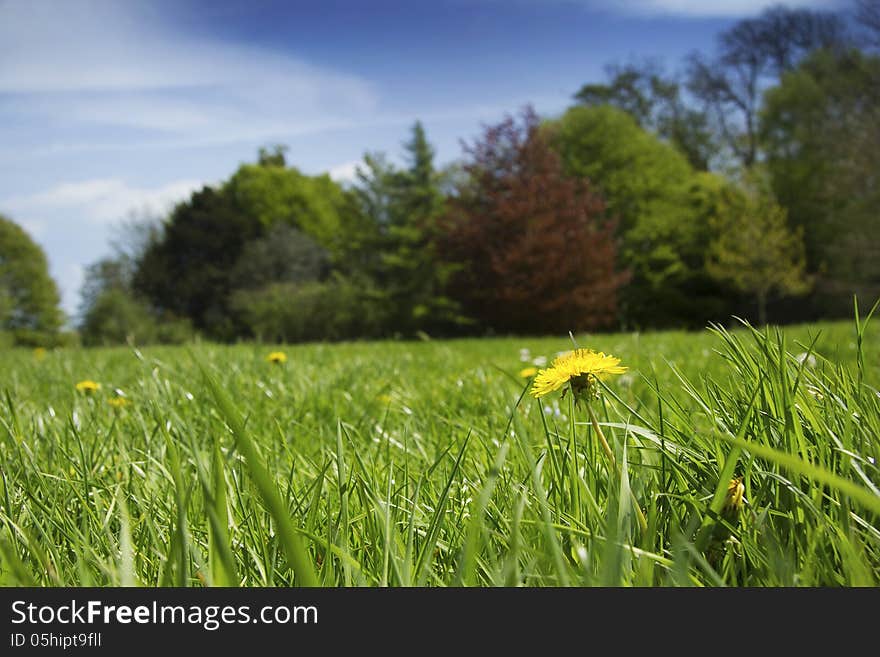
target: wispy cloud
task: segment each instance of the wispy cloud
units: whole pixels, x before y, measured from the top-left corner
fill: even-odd
[[[369,82],[356,76],[314,66],[291,56],[252,46],[194,37],[177,31],[147,12],[134,11],[140,4],[93,0],[77,2],[9,2],[0,4],[0,108],[0,119],[21,122],[39,120],[55,135],[78,135],[84,129],[106,127],[130,130],[132,138],[163,137],[209,140],[216,138],[284,136],[294,126],[322,126],[373,110],[379,99]],[[95,130],[97,143],[107,138]]]
[[[60,184],[41,192],[24,196],[13,197],[0,201],[0,206],[21,219],[23,224],[38,227],[44,231],[51,218],[61,213],[85,218],[93,224],[110,224],[118,222],[133,214],[162,216],[178,202],[184,200],[203,185],[202,181],[188,180],[175,181],[155,188],[143,188],[129,185],[121,179],[95,179]]]
[[[291,138],[339,130],[372,129],[394,126],[408,127],[418,118],[424,123],[441,123],[467,120],[473,122],[475,131],[481,122],[491,122],[528,104],[548,108],[554,112],[562,111],[571,98],[566,92],[555,96],[505,98],[493,104],[480,103],[460,105],[448,108],[433,108],[419,112],[382,112],[347,118],[318,118],[313,121],[281,121],[275,124],[267,122],[243,125],[232,131],[219,130],[211,134],[184,134],[180,132],[163,137],[149,138],[108,139],[97,142],[78,137],[68,140],[49,141],[29,149],[25,154],[15,147],[0,148],[0,163],[14,164],[24,155],[35,157],[54,157],[78,154],[132,151],[145,152],[159,150],[190,149],[240,143],[265,143],[279,137]]]

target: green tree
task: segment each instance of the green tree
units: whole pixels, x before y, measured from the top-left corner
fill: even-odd
[[[87,346],[107,346],[128,343],[146,344],[157,341],[157,330],[156,321],[145,304],[137,300],[124,288],[113,286],[104,289],[94,298],[83,315],[80,326],[80,332],[83,344]]]
[[[223,192],[239,213],[257,222],[264,230],[279,223],[292,226],[313,238],[336,259],[344,257],[348,247],[346,235],[349,227],[344,220],[350,216],[344,210],[346,198],[342,188],[327,175],[307,176],[295,168],[283,166],[283,160],[269,157],[263,154],[261,164],[246,164],[241,166],[223,187]]]
[[[247,243],[231,273],[232,288],[253,290],[275,283],[298,283],[320,280],[328,275],[330,266],[328,254],[314,240],[297,229],[285,224],[274,225],[264,236]]]
[[[759,173],[753,171],[747,175],[742,189],[727,187],[717,212],[712,218],[711,223],[714,235],[708,249],[706,266],[709,273],[718,280],[728,283],[742,293],[754,295],[760,325],[767,324],[767,300],[773,292],[782,295],[800,295],[809,291],[810,282],[805,272],[805,256],[802,229],[791,230],[788,225],[786,209],[779,205],[773,197],[768,184]]]
[[[352,280],[334,272],[326,281],[277,282],[255,290],[236,290],[231,297],[231,304],[258,340],[273,342],[317,341],[379,337],[387,325],[382,309],[375,302],[375,295],[368,282]]]
[[[632,271],[632,280],[622,293],[621,309],[624,325],[645,326],[703,325],[707,319],[726,316],[726,301],[717,285],[705,272],[704,253],[709,240],[708,215],[712,212],[723,182],[713,174],[694,171],[684,156],[678,150],[641,128],[629,113],[607,105],[594,107],[580,106],[571,108],[559,119],[545,125],[569,175],[590,180],[606,200],[608,214],[618,220],[620,267]]]
[[[277,224],[264,236],[247,243],[231,275],[234,289],[230,298],[231,307],[256,339],[271,341],[291,341],[364,337],[353,332],[353,328],[362,326],[354,319],[365,315],[366,295],[362,295],[341,275],[332,276],[329,255],[313,239],[287,224]]]
[[[439,187],[439,177],[434,165],[434,149],[428,142],[422,124],[417,121],[412,128],[411,138],[404,145],[407,168],[397,176],[396,201],[398,205],[389,228],[389,249],[385,255],[386,272],[393,283],[392,301],[394,306],[406,310],[397,319],[405,330],[432,330],[456,319],[456,304],[443,294],[450,273],[436,255],[437,218],[443,209],[443,199]]]
[[[130,291],[132,278],[134,274],[133,264],[129,263],[126,259],[118,257],[105,257],[85,267],[83,284],[80,289],[80,303],[78,313],[81,320],[85,318],[104,292],[111,290],[126,292]]]
[[[86,315],[102,293],[108,290],[120,290],[131,294],[133,279],[140,261],[152,244],[161,238],[161,224],[158,218],[134,214],[112,227],[113,235],[110,240],[111,254],[85,267],[84,279],[80,289],[80,302],[78,312],[80,320]]]
[[[78,326],[82,343],[87,346],[130,343],[145,344],[156,342],[165,343],[180,343],[192,338],[192,328],[187,320],[174,317],[166,313],[154,313],[150,306],[133,288],[133,280],[144,255],[161,237],[161,227],[154,218],[133,216],[114,227],[116,235],[111,239],[112,255],[102,258],[86,267],[83,283],[81,287]]]
[[[232,289],[231,272],[238,260],[246,243],[262,235],[265,229],[252,212],[248,212],[226,188],[216,189],[206,186],[174,209],[164,226],[161,238],[150,245],[139,262],[131,284],[135,294],[147,299],[156,315],[166,314],[191,320],[195,327],[218,339],[233,339],[243,328],[236,325],[228,304],[228,297]]]
[[[282,146],[271,151],[261,148],[258,164],[244,164],[219,188],[206,187],[175,208],[165,223],[160,238],[153,241],[138,263],[132,286],[135,293],[148,300],[154,313],[190,319],[196,328],[217,339],[230,340],[247,334],[249,329],[230,305],[230,297],[236,289],[291,281],[289,274],[297,270],[332,266],[346,272],[364,251],[362,217],[355,211],[352,196],[326,175],[308,176],[286,165]]]
[[[63,322],[63,314],[59,306],[60,296],[54,280],[50,276],[46,257],[40,246],[34,242],[25,230],[8,218],[0,215],[0,330],[11,332],[18,343],[38,345],[51,343],[56,337]]]
[[[286,158],[285,154],[288,149],[287,145],[279,144],[275,144],[269,147],[260,147],[258,151],[258,164],[262,166],[273,166],[286,167]]]
[[[682,93],[682,84],[675,78],[665,75],[658,66],[650,63],[643,65],[610,66],[607,71],[609,79],[606,84],[585,84],[575,96],[575,100],[586,106],[611,105],[626,112],[635,119],[639,126],[656,134],[679,150],[696,170],[708,170],[717,150],[717,140],[709,124],[707,115],[688,105]]]
[[[880,241],[877,209],[880,205],[880,186],[876,183],[880,162],[880,89],[880,57],[852,50],[844,54],[823,50],[815,53],[783,78],[781,84],[767,93],[762,118],[762,141],[775,194],[788,211],[793,225],[804,229],[808,271],[817,275],[815,305],[823,310],[823,314],[847,313],[854,293],[873,299],[880,296]]]
[[[444,178],[434,167],[434,152],[419,121],[413,125],[410,139],[404,144],[406,168],[396,169],[380,154],[368,154],[364,159],[364,167],[359,169],[359,183],[353,192],[362,213],[374,227],[373,240],[378,258],[373,262],[372,277],[382,290],[393,330],[409,336],[418,331],[442,331],[461,322],[457,304],[444,293],[452,270],[438,259],[436,243],[438,235],[437,220],[445,205],[440,186]]]

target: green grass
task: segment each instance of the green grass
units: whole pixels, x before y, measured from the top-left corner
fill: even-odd
[[[272,366],[264,357],[278,346],[197,344],[187,348],[160,347],[54,351],[41,360],[25,349],[0,352],[0,584],[87,585],[555,586],[559,585],[690,586],[874,586],[880,582],[880,349],[877,326],[843,322],[775,329],[574,336],[578,344],[617,355],[630,372],[607,380],[602,398],[592,403],[599,427],[614,451],[618,468],[611,468],[586,409],[556,395],[537,401],[527,394],[520,349],[549,358],[573,345],[568,337],[287,346],[288,363]],[[733,520],[722,513],[727,485],[732,476],[742,476],[747,504]],[[73,385],[86,378],[102,383],[96,395],[78,394]],[[117,388],[131,404],[118,410],[107,403]]]

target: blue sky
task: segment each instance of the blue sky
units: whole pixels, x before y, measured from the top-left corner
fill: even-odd
[[[416,118],[424,123],[441,165],[461,155],[459,140],[477,137],[482,124],[495,122],[530,102],[543,116],[561,113],[584,82],[603,80],[605,64],[655,58],[673,71],[691,50],[712,51],[716,35],[741,17],[753,15],[773,3],[756,0],[331,0],[308,2],[275,0],[0,0],[0,212],[20,223],[45,250],[69,315],[76,311],[84,266],[108,253],[115,226],[133,214],[161,214],[198,187],[225,179],[243,162],[253,161],[260,145],[286,143],[288,162],[308,173],[328,172],[340,181],[350,177],[365,151],[383,151],[393,158]],[[801,0],[783,5],[839,8],[845,0]]]

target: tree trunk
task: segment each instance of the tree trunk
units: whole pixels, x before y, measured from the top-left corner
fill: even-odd
[[[767,293],[762,290],[757,293],[758,314],[759,324],[761,326],[765,326],[767,322],[766,309]]]

